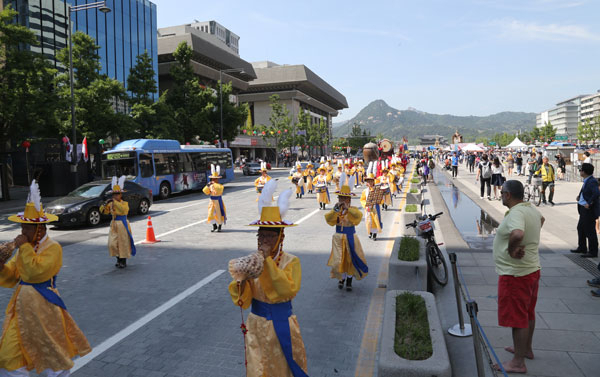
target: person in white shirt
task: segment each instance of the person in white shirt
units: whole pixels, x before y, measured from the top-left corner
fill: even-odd
[[[493,186],[494,196],[494,200],[499,200],[498,193],[501,189],[504,182],[503,171],[504,170],[503,166],[500,162],[498,157],[495,157],[492,164],[491,169],[492,170],[491,185]]]
[[[589,152],[587,151],[585,152],[584,153],[585,157],[586,156],[583,162],[584,163],[590,163],[591,165],[591,157]]]

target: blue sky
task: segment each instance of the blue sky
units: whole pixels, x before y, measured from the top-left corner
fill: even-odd
[[[208,20],[216,20],[240,36],[240,56],[249,62],[267,60],[282,64],[304,64],[346,96],[349,105],[335,121],[349,119],[374,99],[383,99],[391,106],[402,110],[410,106],[426,112],[461,115],[486,115],[503,111],[539,112],[548,109],[558,102],[580,94],[593,93],[600,89],[600,0],[481,0],[357,1],[241,1],[153,0],[158,6],[158,26],[163,27]]]

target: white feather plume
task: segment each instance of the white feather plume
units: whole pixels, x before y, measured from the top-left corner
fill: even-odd
[[[349,177],[348,182],[348,186],[349,186],[351,191],[354,186],[355,176],[353,175]]]
[[[344,185],[346,181],[347,177],[345,172],[342,172],[340,176],[340,181],[341,185]]]
[[[119,177],[118,184],[121,189],[122,192],[124,189],[125,181],[126,177],[125,175],[121,175],[123,176]]]
[[[220,176],[220,165],[217,165],[216,168],[217,176]]]
[[[215,165],[213,164],[211,164],[211,175],[214,175],[216,171]]]
[[[262,212],[262,208],[266,206],[271,206],[274,194],[276,190],[277,186],[277,180],[271,178],[264,186],[261,192],[258,202],[258,206],[259,216]]]
[[[371,173],[374,174],[374,163],[375,163],[374,161],[370,161],[368,166],[367,171],[366,173],[369,174]]]
[[[292,190],[293,189],[289,188],[285,190],[280,194],[277,203],[279,209],[282,220],[288,210],[290,205],[290,199],[292,195]]]
[[[30,202],[34,203],[34,205],[37,211],[40,211],[41,205],[41,197],[39,189],[39,186],[35,179],[31,183],[30,187],[30,191],[28,199],[28,202]]]
[[[111,185],[111,189],[115,186],[117,185],[117,178],[118,177],[114,176],[113,175]]]

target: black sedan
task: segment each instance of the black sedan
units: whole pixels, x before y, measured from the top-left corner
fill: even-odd
[[[103,180],[86,183],[64,197],[51,202],[45,209],[46,213],[57,215],[60,220],[53,225],[60,226],[86,224],[90,226],[95,226],[99,224],[103,218],[107,219],[111,216],[101,215],[99,208],[102,204],[112,197],[109,193],[111,181]],[[137,213],[143,215],[147,214],[152,203],[152,195],[151,191],[133,182],[126,181],[123,199],[129,203],[129,215]]]
[[[246,175],[259,175],[261,174],[260,170],[262,166],[258,163],[248,163],[244,165],[243,170],[243,174]]]

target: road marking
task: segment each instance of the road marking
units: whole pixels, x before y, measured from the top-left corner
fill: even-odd
[[[372,377],[375,373],[375,363],[377,356],[377,351],[379,344],[379,336],[383,319],[384,312],[385,296],[387,289],[383,284],[387,284],[388,274],[388,265],[390,256],[393,250],[394,240],[397,236],[400,226],[392,227],[389,235],[391,239],[387,242],[385,252],[378,276],[377,283],[370,301],[367,318],[365,325],[355,372],[355,377]],[[402,215],[402,209],[405,205],[407,196],[410,186],[410,180],[416,167],[416,163],[414,163],[408,180],[405,180],[406,187],[402,195],[399,206],[400,211],[394,216],[394,223],[398,223]]]
[[[206,219],[204,220],[203,220],[186,225],[169,231],[161,234],[157,235],[156,236],[157,239],[165,236],[179,231],[205,222],[208,220]],[[140,244],[144,242],[144,240],[134,243],[136,245]]]
[[[116,334],[112,336],[97,346],[94,347],[92,352],[76,360],[74,365],[70,372],[73,373],[84,366],[95,358],[145,325],[183,300],[225,272],[225,270],[217,270],[210,275],[193,285],[142,317]]]
[[[321,210],[319,209],[317,209],[315,210],[309,214],[297,221],[295,224],[299,224],[303,222]]]

